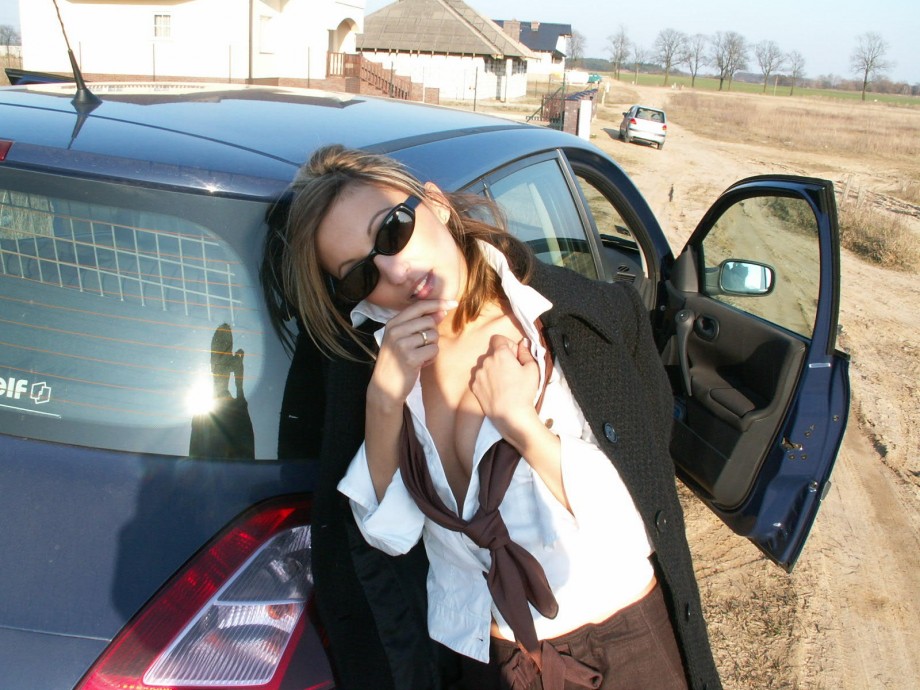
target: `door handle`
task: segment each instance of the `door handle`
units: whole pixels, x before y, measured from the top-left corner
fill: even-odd
[[[719,336],[719,322],[714,318],[706,316],[700,316],[694,320],[694,330],[700,338],[708,342],[714,341]]]
[[[676,339],[679,361],[681,369],[685,393],[688,397],[692,396],[689,356],[688,355],[688,343],[690,332],[693,330],[695,318],[694,312],[689,309],[682,309],[675,314],[676,334]]]

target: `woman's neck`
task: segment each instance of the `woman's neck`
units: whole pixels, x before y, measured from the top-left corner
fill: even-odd
[[[463,324],[459,330],[455,330],[452,318],[445,319],[439,326],[439,337],[443,340],[453,341],[475,333],[493,324],[497,321],[512,314],[510,303],[506,298],[502,298],[488,301],[484,303],[478,314],[472,319]]]

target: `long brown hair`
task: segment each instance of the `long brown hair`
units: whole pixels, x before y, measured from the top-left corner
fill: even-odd
[[[477,316],[485,304],[503,297],[497,275],[486,262],[476,240],[483,240],[495,246],[506,256],[513,271],[524,282],[529,281],[534,259],[528,247],[505,230],[503,217],[497,205],[481,196],[468,194],[446,194],[434,198],[416,178],[399,162],[386,156],[333,145],[318,149],[300,170],[290,186],[291,200],[287,216],[281,260],[282,289],[287,302],[294,306],[308,334],[321,351],[330,356],[353,358],[341,341],[341,335],[349,336],[372,356],[329,290],[328,277],[321,268],[316,246],[317,231],[329,209],[349,185],[362,184],[393,188],[447,208],[451,213],[446,225],[461,251],[467,264],[467,282],[452,324],[455,331]]]

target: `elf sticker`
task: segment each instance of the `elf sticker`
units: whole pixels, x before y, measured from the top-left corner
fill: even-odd
[[[5,398],[19,400],[25,396],[32,400],[35,404],[43,404],[50,402],[52,389],[45,381],[32,383],[25,379],[7,378],[0,377],[0,399]]]
[[[35,404],[41,404],[49,402],[51,398],[51,387],[46,384],[46,382],[40,382],[32,384],[30,392],[30,397]]]

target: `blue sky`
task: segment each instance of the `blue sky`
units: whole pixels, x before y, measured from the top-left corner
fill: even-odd
[[[920,4],[915,0],[772,0],[658,0],[654,2],[599,2],[595,0],[467,0],[468,4],[493,19],[514,19],[569,24],[586,37],[586,56],[606,58],[607,37],[616,32],[622,22],[632,41],[650,48],[658,32],[666,27],[689,33],[711,34],[717,31],[737,31],[752,45],[762,40],[773,40],[785,51],[798,50],[805,58],[806,77],[832,73],[846,77],[851,76],[849,58],[858,36],[867,31],[878,32],[889,44],[887,59],[896,64],[888,73],[890,78],[911,83],[920,82]],[[0,0],[0,24],[18,25],[18,0]],[[366,0],[368,13],[389,4],[389,0]],[[29,2],[52,2],[48,0],[25,0]],[[753,58],[749,67],[756,72]]]
[[[19,0],[0,0],[0,25],[9,25],[18,26],[18,12]]]

